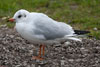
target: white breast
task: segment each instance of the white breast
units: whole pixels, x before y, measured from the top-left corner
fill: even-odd
[[[16,23],[16,29],[19,34],[25,39],[33,43],[43,43],[43,40],[38,39],[38,37],[44,38],[42,36],[36,35],[34,34],[33,29],[34,31],[34,26],[33,25],[28,23],[29,24],[25,23]],[[32,25],[32,26],[31,27],[31,25]]]
[[[24,38],[27,40],[33,40],[34,38],[32,34],[30,33],[32,28],[30,27],[33,27],[28,24],[24,23],[16,23],[16,29],[19,34]]]

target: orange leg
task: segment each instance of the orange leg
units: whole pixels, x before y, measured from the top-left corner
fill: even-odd
[[[44,49],[45,49],[44,45],[40,45],[39,55],[37,56],[33,56],[32,59],[44,60],[43,59],[42,57],[41,59],[41,50],[43,47],[43,56],[44,54]]]
[[[45,54],[45,46],[43,44],[43,57]]]
[[[41,53],[42,45],[40,45],[40,48],[38,57],[41,57]]]

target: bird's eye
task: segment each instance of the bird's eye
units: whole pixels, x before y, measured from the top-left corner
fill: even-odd
[[[21,18],[22,16],[23,15],[19,15],[18,18]]]

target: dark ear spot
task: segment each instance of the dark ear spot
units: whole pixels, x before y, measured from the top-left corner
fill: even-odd
[[[21,18],[22,16],[23,15],[19,15],[18,18]]]
[[[26,17],[26,15],[23,16]]]

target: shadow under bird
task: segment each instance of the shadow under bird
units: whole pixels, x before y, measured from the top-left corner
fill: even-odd
[[[58,22],[52,19],[46,15],[42,13],[30,12],[26,10],[22,9],[20,10],[19,10],[14,14],[13,18],[10,18],[9,21],[14,22],[16,22],[15,28],[17,31],[22,37],[30,42],[38,44],[40,44],[40,48],[39,55],[37,56],[33,56],[32,59],[37,59],[41,60],[45,59],[41,57],[41,53],[42,54],[44,55],[45,45],[51,44],[54,43],[59,43],[60,40],[65,39],[69,39],[77,41],[81,41],[81,40],[73,36],[77,36],[83,34],[81,35],[89,33],[89,31],[72,30],[74,29],[69,25],[67,24],[62,22]]]

